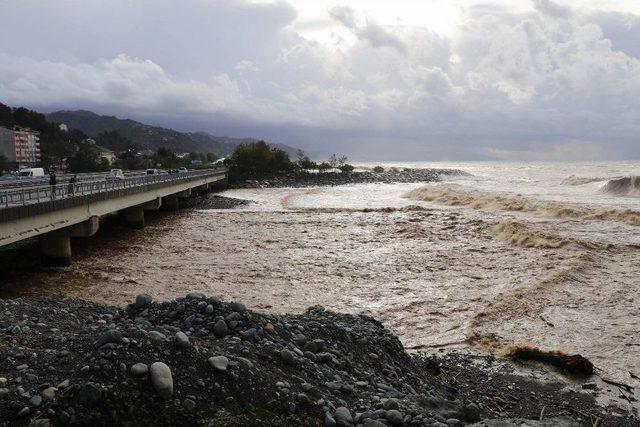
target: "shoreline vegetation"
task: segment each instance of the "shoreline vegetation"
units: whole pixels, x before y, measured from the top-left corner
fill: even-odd
[[[238,146],[230,157],[223,162],[229,168],[229,188],[305,187],[314,186],[329,186],[366,183],[405,183],[438,181],[441,175],[467,175],[460,170],[445,169],[387,168],[378,165],[370,170],[357,170],[353,165],[349,164],[346,156],[332,155],[327,161],[318,163],[312,160],[303,152],[299,151],[297,161],[292,161],[286,152],[276,147],[272,147],[263,141],[259,141],[251,144],[242,144]]]
[[[638,419],[596,405],[592,386],[583,393],[569,390],[559,383],[538,382],[515,373],[510,367],[489,356],[407,353],[397,338],[372,317],[334,313],[316,305],[300,315],[278,315],[253,312],[239,302],[226,302],[194,292],[170,302],[156,302],[147,294],[139,294],[134,302],[122,308],[73,299],[0,300],[0,340],[0,425],[93,425],[320,426],[525,426],[638,425]]]

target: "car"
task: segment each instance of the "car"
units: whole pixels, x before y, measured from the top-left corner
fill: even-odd
[[[120,169],[112,169],[106,176],[106,180],[121,180],[125,178],[123,171]]]
[[[160,170],[158,169],[147,169],[146,171],[146,175],[156,175],[160,174]]]
[[[188,169],[186,167],[182,167],[178,169],[178,173],[188,173]]]
[[[19,176],[22,177],[43,177],[45,176],[44,169],[42,168],[24,168],[19,171]]]

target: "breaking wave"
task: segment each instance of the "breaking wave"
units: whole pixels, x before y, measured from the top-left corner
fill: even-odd
[[[581,177],[572,175],[561,181],[561,185],[574,186],[578,186],[587,184],[595,182],[605,181],[609,178],[597,177]]]
[[[492,232],[498,237],[506,241],[511,245],[525,248],[552,249],[560,248],[569,245],[579,246],[583,248],[592,249],[599,248],[598,244],[552,233],[540,231],[532,229],[524,224],[511,220],[504,220],[492,227]]]
[[[559,218],[565,218],[608,221],[616,221],[640,227],[640,212],[628,209],[609,209],[573,204],[549,201],[540,201],[518,196],[499,195],[485,192],[465,190],[458,186],[445,185],[443,186],[426,186],[408,192],[404,197],[415,200],[431,202],[451,206],[467,206],[475,209],[490,210],[527,212]]]
[[[606,193],[615,195],[619,196],[636,197],[640,197],[640,176],[632,176],[618,179],[611,180],[606,184],[602,187],[602,191]]]

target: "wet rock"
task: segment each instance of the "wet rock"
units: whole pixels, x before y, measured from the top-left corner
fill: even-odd
[[[152,384],[157,394],[164,399],[167,400],[171,398],[173,394],[173,381],[171,369],[163,362],[154,362],[151,366],[149,370]]]
[[[0,388],[0,399],[4,398],[5,397],[9,394],[9,389],[7,388]]]

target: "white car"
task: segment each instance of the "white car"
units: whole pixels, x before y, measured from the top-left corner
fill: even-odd
[[[125,177],[122,170],[120,169],[113,169],[106,175],[106,180],[121,180],[125,178]]]

